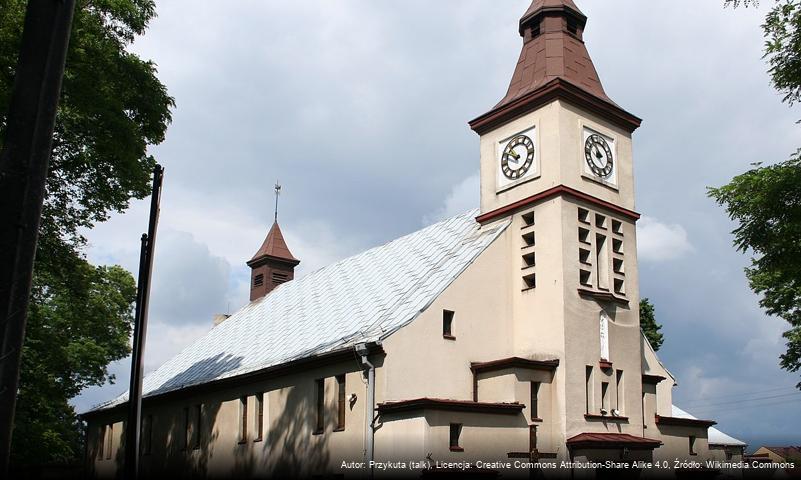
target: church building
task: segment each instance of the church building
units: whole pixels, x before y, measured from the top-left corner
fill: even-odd
[[[632,136],[642,121],[608,98],[582,38],[588,19],[571,0],[534,0],[518,24],[523,47],[508,89],[498,104],[468,123],[480,139],[480,207],[295,279],[294,270],[300,261],[292,255],[276,222],[248,266],[252,269],[250,302],[228,318],[221,318],[208,333],[144,378],[141,469],[148,476],[166,472],[202,477],[329,476],[349,478],[400,474],[416,477],[448,472],[436,462],[529,462],[531,467],[507,470],[485,467],[473,473],[529,477],[538,462],[630,461],[739,460],[746,445],[714,429],[715,421],[697,418],[671,405],[676,379],[660,361],[640,330],[637,248]],[[126,394],[83,415],[88,424],[86,462],[93,478],[115,478],[123,465]],[[402,472],[369,468],[370,462],[407,462]]]

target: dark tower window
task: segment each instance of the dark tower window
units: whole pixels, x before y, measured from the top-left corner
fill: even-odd
[[[577,21],[573,18],[569,17],[567,19],[567,31],[572,34],[576,35],[578,32],[578,25]]]
[[[259,274],[254,277],[253,286],[254,287],[259,287],[263,285],[264,281],[264,276],[263,274]]]

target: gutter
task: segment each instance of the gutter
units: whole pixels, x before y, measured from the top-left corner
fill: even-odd
[[[369,350],[367,344],[361,343],[354,347],[357,355],[359,355],[361,362],[367,373],[367,397],[365,409],[366,418],[364,435],[365,439],[365,461],[370,469],[370,478],[373,478],[374,473],[373,469],[374,453],[375,415],[375,367],[368,359]],[[379,340],[376,345],[381,345]]]

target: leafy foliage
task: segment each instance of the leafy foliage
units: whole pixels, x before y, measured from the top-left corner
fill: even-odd
[[[728,185],[710,189],[710,195],[721,205],[725,206],[730,217],[740,225],[733,232],[735,245],[741,252],[752,252],[754,256],[746,272],[751,288],[762,296],[760,304],[769,314],[779,316],[791,324],[792,328],[783,334],[788,342],[788,350],[781,358],[781,366],[790,371],[797,371],[801,366],[801,150],[788,161],[770,166],[758,166],[736,177]]]
[[[655,308],[648,298],[642,298],[640,301],[640,327],[644,334],[655,351],[658,351],[661,347],[664,341],[663,335],[660,331],[663,326],[656,322],[655,313]]]
[[[144,198],[148,193],[154,158],[147,154],[147,147],[163,141],[174,102],[156,75],[156,65],[126,50],[137,35],[142,35],[155,13],[154,0],[77,0],[54,135],[52,155],[35,268],[33,291],[22,361],[23,366],[12,450],[13,460],[18,463],[41,463],[81,457],[79,423],[68,401],[84,388],[113,380],[106,368],[109,363],[128,355],[134,293],[132,275],[119,267],[94,267],[85,260],[82,251],[86,243],[81,231],[107,219],[111,213],[125,210],[131,198]],[[23,0],[0,0],[0,140],[4,135],[27,2]]]
[[[768,314],[777,316],[787,321],[792,327],[783,334],[787,342],[787,350],[781,357],[781,367],[793,373],[801,369],[801,149],[787,161],[767,166],[755,162],[749,171],[737,176],[728,184],[718,188],[709,188],[709,195],[727,209],[728,216],[739,225],[733,232],[734,244],[739,251],[753,254],[750,267],[745,270],[751,289],[762,296],[760,304]],[[783,100],[790,105],[801,99],[801,2],[797,0],[778,0],[767,15],[762,26],[766,40],[765,53],[774,87],[785,95]],[[756,0],[726,0],[726,6],[756,5]]]

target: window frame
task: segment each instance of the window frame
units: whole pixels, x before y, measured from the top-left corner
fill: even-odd
[[[344,431],[346,426],[346,374],[336,375],[337,389],[337,424],[334,430],[335,432]]]
[[[325,425],[325,378],[315,379],[315,403],[316,417],[315,428],[312,434],[318,435],[324,433]]]
[[[255,430],[255,435],[254,442],[259,442],[263,440],[264,416],[264,392],[258,392],[255,396],[256,405],[255,424],[254,426]]]
[[[247,443],[248,435],[247,421],[248,413],[248,396],[244,395],[239,398],[239,436],[238,443],[243,444]]]
[[[453,321],[455,317],[455,311],[446,309],[443,309],[443,318],[442,322],[443,336],[444,339],[453,340],[457,339],[453,334]]]

